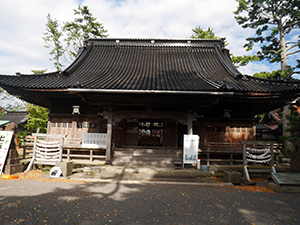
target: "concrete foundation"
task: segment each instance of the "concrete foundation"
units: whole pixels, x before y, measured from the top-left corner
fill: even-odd
[[[73,163],[70,161],[64,161],[56,163],[56,166],[60,167],[62,171],[62,174],[64,177],[68,177],[72,175],[73,167]]]

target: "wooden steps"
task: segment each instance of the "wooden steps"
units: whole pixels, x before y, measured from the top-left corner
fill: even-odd
[[[174,160],[181,160],[182,158],[182,150],[180,149],[176,149],[154,148],[116,148],[114,152],[113,165],[124,166],[124,165],[137,166],[145,166],[168,167],[174,167]]]

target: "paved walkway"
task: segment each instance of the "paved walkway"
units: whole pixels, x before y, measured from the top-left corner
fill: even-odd
[[[230,187],[189,185],[177,183],[160,184],[156,183],[134,183],[128,184],[120,182],[112,182],[108,183],[100,182],[73,183],[67,182],[43,182],[35,180],[0,180],[0,224],[24,224],[28,225],[43,224],[55,225],[60,224],[78,224],[82,225],[97,224],[186,224],[291,224],[300,224],[300,194],[253,192],[246,191]]]

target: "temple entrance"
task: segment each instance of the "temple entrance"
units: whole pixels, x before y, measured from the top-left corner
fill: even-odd
[[[138,133],[138,145],[141,146],[162,146],[163,134],[163,121],[153,120],[139,120]]]
[[[126,119],[126,129],[123,131],[126,131],[125,136],[125,146],[144,146],[170,148],[178,147],[182,144],[179,138],[178,122],[174,120],[154,119]]]

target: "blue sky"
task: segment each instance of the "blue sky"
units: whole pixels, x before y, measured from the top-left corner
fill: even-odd
[[[78,4],[87,5],[94,16],[103,24],[105,29],[108,30],[109,37],[116,38],[189,38],[192,34],[192,28],[200,26],[206,30],[209,26],[213,29],[217,36],[226,37],[229,44],[227,47],[233,55],[241,55],[248,54],[243,48],[246,38],[254,33],[254,30],[243,29],[235,22],[233,11],[236,10],[237,4],[235,0],[132,0],[42,0],[0,0],[1,5],[0,12],[0,74],[14,74],[17,72],[28,74],[34,69],[47,69],[47,73],[55,70],[53,63],[49,59],[49,49],[44,48],[44,43],[42,37],[45,31],[46,17],[48,13],[62,24],[67,21],[72,21],[74,17],[73,10],[77,8]],[[252,63],[247,66],[239,69],[241,72],[250,75],[260,71],[270,71],[280,69],[280,65],[259,62],[257,63]]]

